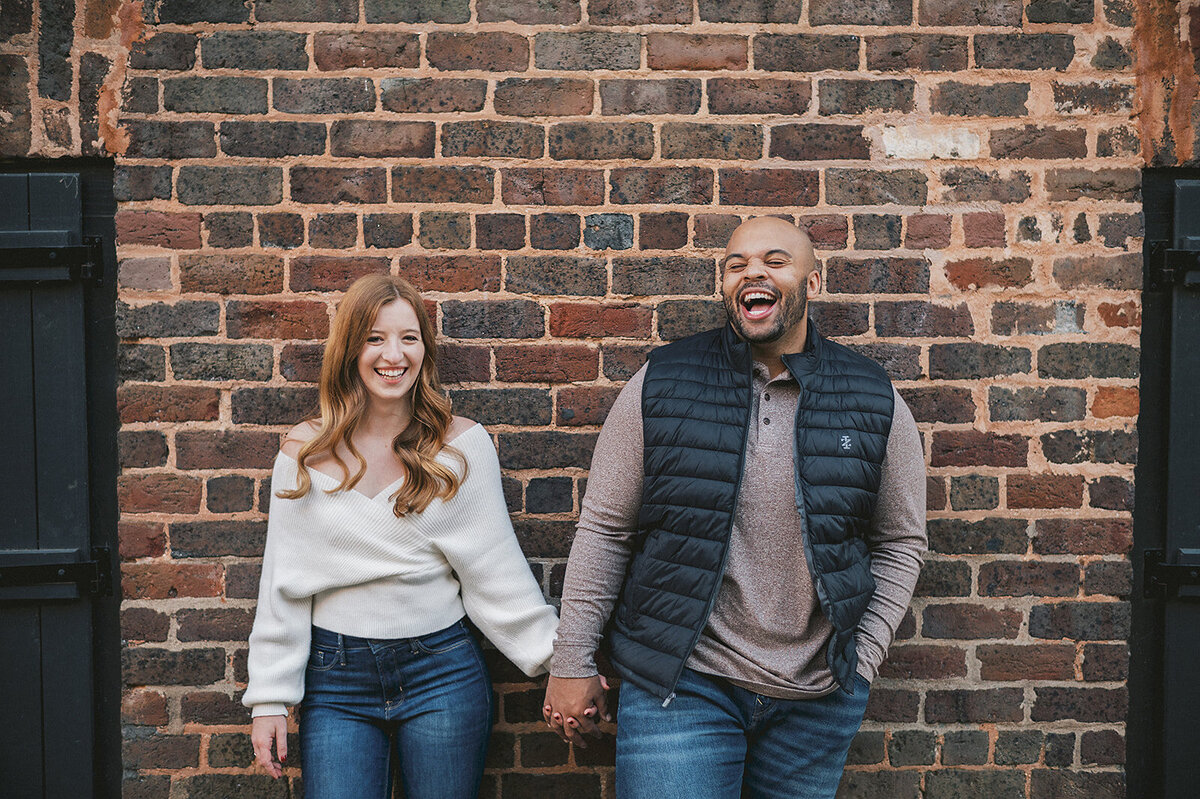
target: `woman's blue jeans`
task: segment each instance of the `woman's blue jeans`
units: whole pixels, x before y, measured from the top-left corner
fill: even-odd
[[[446,629],[414,639],[362,639],[314,627],[299,724],[305,799],[388,799],[391,795],[391,757],[395,756],[406,799],[475,799],[478,793],[492,721],[492,690],[480,647],[461,620]]]
[[[834,799],[849,748],[861,724],[870,687],[863,678],[857,677],[853,696],[838,690],[824,697],[802,700],[774,699],[740,688],[722,679],[685,669],[675,690],[676,697],[664,709],[662,700],[625,680],[621,685],[617,723],[616,799]]]

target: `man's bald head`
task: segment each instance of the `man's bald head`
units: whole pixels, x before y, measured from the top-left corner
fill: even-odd
[[[766,216],[752,218],[744,222],[735,229],[727,245],[723,265],[733,257],[749,257],[751,253],[757,251],[765,253],[777,248],[783,250],[798,263],[805,266],[805,275],[815,267],[815,253],[810,239],[805,231],[793,224],[777,217]]]

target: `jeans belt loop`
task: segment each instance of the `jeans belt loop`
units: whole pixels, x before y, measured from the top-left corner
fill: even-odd
[[[347,665],[346,650],[345,651],[344,635],[338,632],[337,637],[337,647],[338,651],[339,665],[343,667]]]

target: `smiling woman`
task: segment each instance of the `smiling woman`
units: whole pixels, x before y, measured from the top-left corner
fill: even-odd
[[[301,707],[300,738],[306,796],[327,799],[390,795],[391,761],[396,761],[408,797],[474,797],[478,792],[492,719],[492,689],[478,644],[462,620],[466,614],[504,655],[531,676],[546,668],[557,620],[532,576],[514,536],[501,490],[498,460],[490,438],[480,425],[454,415],[438,384],[434,332],[416,289],[397,277],[378,275],[357,280],[341,302],[325,352],[320,382],[321,416],[296,426],[285,439],[271,479],[274,487],[256,618],[250,638],[249,684],[242,701],[254,711],[252,738],[257,761],[277,778],[287,757],[286,716],[289,704]]]

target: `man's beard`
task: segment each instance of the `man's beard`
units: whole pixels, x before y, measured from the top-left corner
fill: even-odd
[[[752,333],[745,328],[746,321],[739,312],[741,304],[736,296],[732,297],[725,295],[723,301],[728,320],[740,337],[750,343],[769,343],[777,340],[803,322],[808,298],[803,290],[792,294],[781,294],[777,301],[779,305],[774,321],[768,329]],[[746,287],[736,293],[740,295]]]

